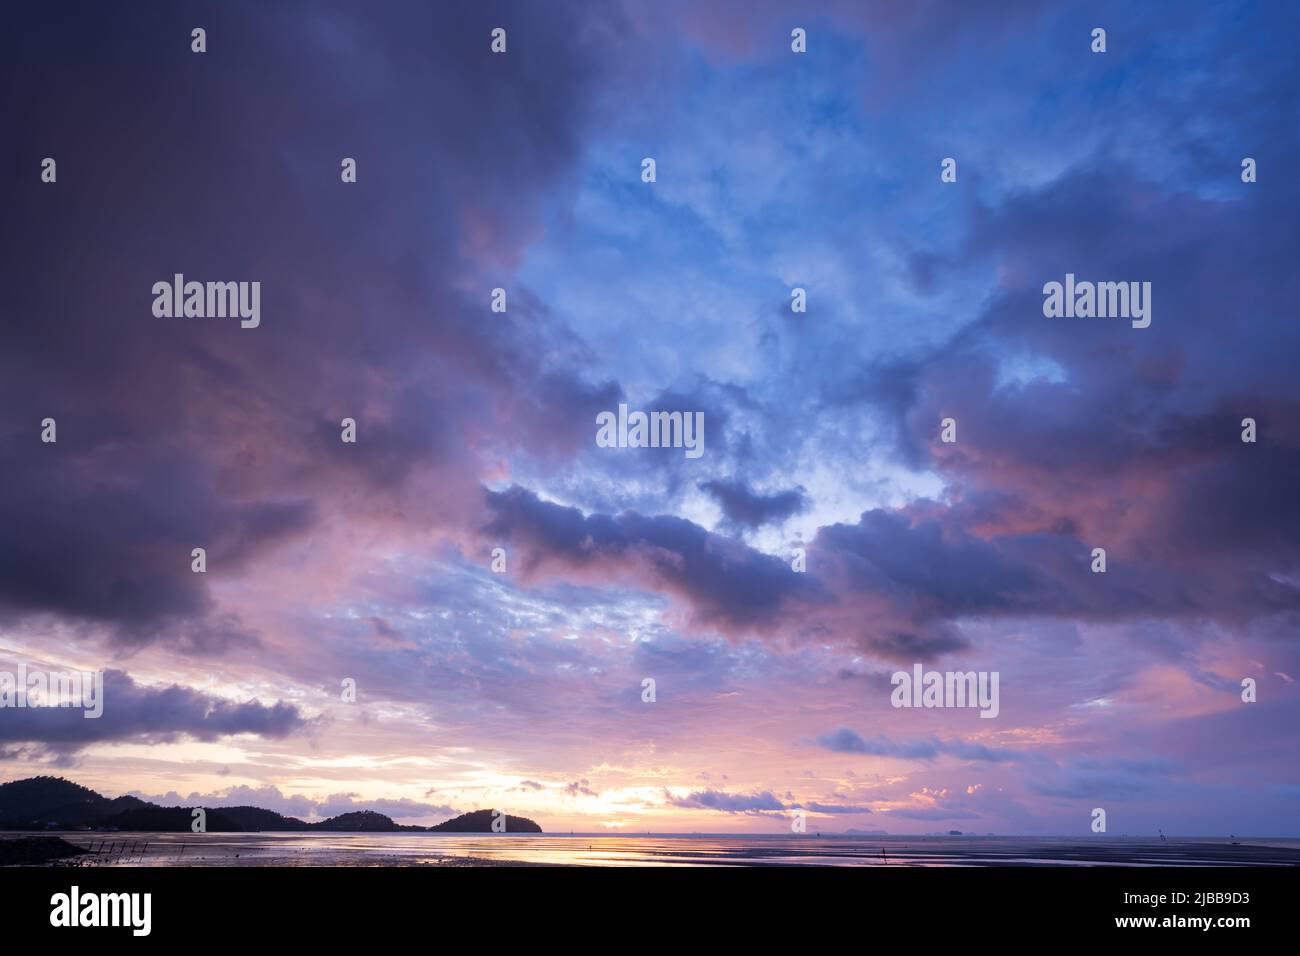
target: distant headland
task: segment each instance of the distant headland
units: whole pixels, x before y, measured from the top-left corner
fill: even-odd
[[[155,832],[191,832],[194,806],[164,807],[129,795],[112,799],[60,777],[42,776],[0,784],[0,830],[90,830]],[[270,832],[281,831],[490,833],[498,813],[491,809],[472,811],[431,827],[397,824],[389,816],[373,811],[355,811],[312,823],[253,806],[205,807],[205,832]],[[504,815],[504,833],[542,833],[541,827],[528,818]]]

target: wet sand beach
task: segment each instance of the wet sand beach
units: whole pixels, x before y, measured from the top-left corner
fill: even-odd
[[[61,833],[56,836],[86,854],[49,863],[67,866],[504,866],[537,865],[627,866],[1167,866],[1300,866],[1299,840],[1131,837],[1091,838],[924,836],[919,837],[663,835],[575,835],[315,834]],[[21,835],[0,835],[0,844]]]

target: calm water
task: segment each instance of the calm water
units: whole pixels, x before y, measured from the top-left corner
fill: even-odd
[[[74,865],[117,866],[302,866],[483,865],[711,866],[802,865],[871,866],[1128,865],[1300,865],[1300,839],[1241,839],[1238,843],[1210,838],[1135,838],[919,837],[663,835],[501,835],[261,833],[252,834],[62,833],[69,842],[101,852]]]

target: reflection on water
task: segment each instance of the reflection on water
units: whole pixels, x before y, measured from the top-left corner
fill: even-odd
[[[80,833],[60,835],[96,854],[75,865],[148,866],[322,866],[469,865],[720,866],[797,865],[872,866],[1123,865],[1300,865],[1300,840],[1244,839],[1239,842],[1202,838],[1160,840],[1148,838],[917,837],[664,835],[591,835],[376,833],[372,834],[272,833],[234,834]]]

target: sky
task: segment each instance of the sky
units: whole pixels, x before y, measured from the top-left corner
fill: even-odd
[[[21,3],[6,15],[0,83],[0,670],[102,671],[104,716],[53,707],[0,708],[0,782],[45,774],[169,804],[256,805],[313,820],[359,808],[426,826],[473,809],[500,808],[554,831],[788,833],[801,814],[809,832],[1089,834],[1099,807],[1111,833],[1300,836],[1300,377],[1298,8],[1290,3],[679,2]],[[703,453],[598,444],[597,417],[620,408],[703,414]],[[1084,280],[1150,283],[1150,321],[1044,315],[1044,284]],[[186,281],[260,282],[260,320],[155,315],[153,284]],[[999,709],[894,707],[893,673],[925,671],[998,674]]]

